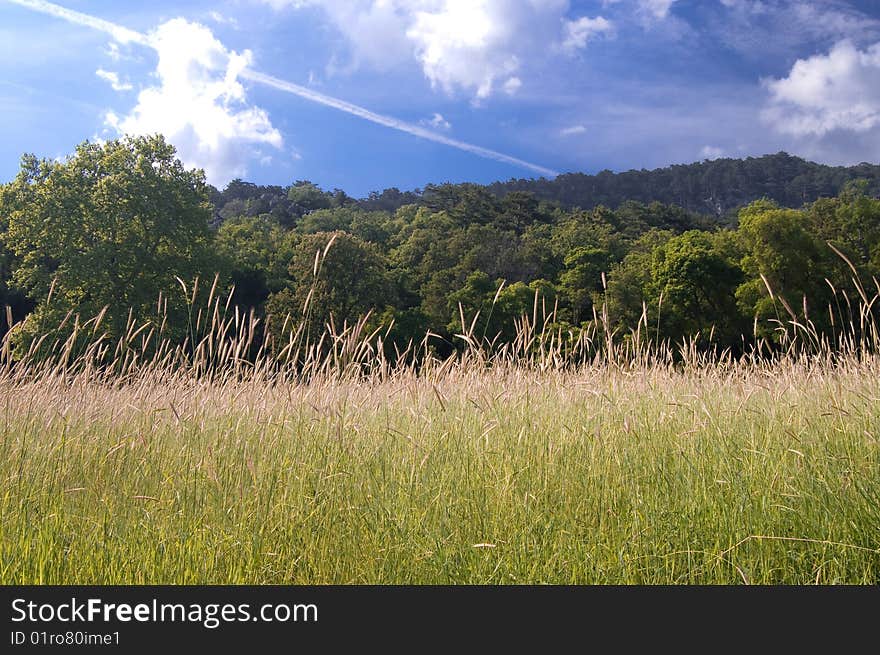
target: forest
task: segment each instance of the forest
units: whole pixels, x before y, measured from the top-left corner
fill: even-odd
[[[259,186],[236,179],[221,191],[207,185],[200,170],[187,170],[161,136],[82,144],[63,162],[23,156],[18,177],[0,187],[0,304],[7,306],[3,334],[15,325],[9,340],[13,354],[35,353],[35,342],[48,334],[63,338],[79,324],[99,316],[100,334],[115,340],[135,323],[161,323],[165,335],[179,342],[187,337],[195,300],[194,283],[229,298],[233,310],[256,319],[256,331],[276,344],[286,342],[294,325],[315,333],[366,318],[368,327],[384,326],[386,348],[397,353],[431,333],[444,354],[462,346],[460,334],[475,336],[488,347],[514,340],[522,316],[570,339],[599,328],[605,340],[645,339],[654,343],[685,343],[740,354],[756,345],[780,346],[793,329],[829,346],[864,327],[880,271],[880,167],[866,164],[844,169],[818,165],[784,154],[744,160],[718,160],[661,169],[489,184],[435,184],[416,191],[385,190],[360,199],[301,180],[286,186]]]

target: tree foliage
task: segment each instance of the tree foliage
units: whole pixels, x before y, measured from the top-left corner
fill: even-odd
[[[12,281],[37,304],[21,331],[22,338],[56,328],[71,311],[85,320],[106,311],[100,329],[116,337],[125,330],[130,318],[141,321],[156,316],[160,295],[169,307],[169,317],[186,317],[184,298],[177,278],[190,281],[219,267],[219,262],[211,256],[209,221],[212,215],[203,173],[187,170],[175,157],[175,150],[160,137],[138,137],[111,141],[103,144],[83,143],[69,159],[59,162],[25,156],[16,180],[4,186],[0,198],[4,223],[3,244],[17,259]],[[182,327],[172,322],[168,330]]]
[[[340,327],[347,322],[352,323],[367,312],[383,309],[386,304],[393,304],[393,297],[389,296],[386,263],[376,247],[342,231],[315,233],[302,238],[294,249],[288,267],[291,282],[289,287],[269,298],[269,310],[277,325],[283,326],[288,316],[305,321],[311,333],[319,334],[327,322]]]
[[[101,330],[117,336],[133,321],[157,320],[157,298],[168,304],[168,334],[183,339],[191,313],[179,281],[219,276],[219,289],[234,289],[231,301],[242,316],[251,313],[283,339],[282,328],[318,335],[328,323],[339,329],[370,312],[373,325],[386,324],[388,345],[402,348],[432,332],[450,349],[460,333],[490,343],[514,339],[517,320],[547,321],[571,334],[599,327],[615,339],[642,337],[675,343],[700,335],[698,345],[740,350],[758,336],[774,341],[791,326],[834,338],[836,316],[856,322],[851,305],[880,274],[880,207],[875,166],[832,169],[782,155],[756,159],[719,161],[653,171],[581,176],[494,185],[442,184],[407,193],[393,189],[358,200],[305,180],[282,186],[259,186],[235,179],[223,192],[207,187],[200,171],[187,171],[160,136],[83,145],[64,163],[25,157],[17,179],[0,187],[0,293],[17,321],[28,315],[16,338],[23,345],[37,335],[105,312]],[[714,210],[693,200],[707,194]]]

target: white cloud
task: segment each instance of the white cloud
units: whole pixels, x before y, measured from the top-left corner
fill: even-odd
[[[707,159],[712,160],[717,159],[723,157],[725,153],[724,149],[715,146],[705,145],[700,152],[701,159]]]
[[[436,129],[445,130],[450,130],[452,126],[444,117],[441,113],[434,113],[430,119],[423,119],[419,124]]]
[[[583,125],[575,125],[563,129],[559,132],[563,136],[574,136],[583,134],[587,132],[587,128]]]
[[[572,51],[584,47],[591,38],[611,29],[611,23],[602,17],[567,19],[570,0],[260,0],[274,7],[320,8],[351,45],[353,65],[366,64],[381,69],[416,61],[432,86],[451,94],[459,90],[472,94],[477,102],[484,100],[498,90],[514,93],[521,85],[525,65],[531,60],[561,49]]]
[[[514,95],[522,86],[522,81],[519,77],[513,76],[505,81],[502,87],[505,93],[509,95]]]
[[[665,18],[670,12],[672,5],[678,0],[639,0],[638,4],[642,10],[647,12],[660,19]]]
[[[363,64],[382,71],[388,70],[413,56],[413,48],[404,35],[411,23],[413,13],[421,5],[436,4],[436,2],[413,0],[258,0],[278,10],[288,7],[297,9],[319,8],[328,16],[333,24],[346,38],[352,49],[353,67]]]
[[[107,46],[105,53],[109,58],[115,62],[123,58],[118,45],[116,42],[110,42]]]
[[[576,20],[569,20],[565,19],[563,23],[563,35],[562,48],[567,51],[572,52],[585,47],[588,41],[599,35],[606,34],[613,31],[613,24],[608,20],[600,16],[594,18],[586,17],[582,17]]]
[[[181,159],[189,165],[205,167],[209,180],[217,184],[244,173],[246,158],[250,155],[265,156],[260,152],[247,152],[249,143],[266,143],[279,148],[283,142],[280,133],[272,127],[267,115],[261,108],[246,108],[243,87],[236,81],[239,77],[280,90],[383,126],[493,160],[528,169],[549,177],[559,175],[556,171],[497,151],[447,137],[435,132],[284,80],[249,69],[251,54],[248,50],[241,54],[226,50],[206,27],[177,18],[164,24],[147,36],[98,18],[70,11],[38,0],[12,0],[25,6],[70,22],[113,34],[129,34],[133,42],[153,48],[159,56],[159,66],[154,75],[160,79],[161,86],[148,89],[140,94],[138,104],[128,117],[121,118],[113,111],[105,112],[105,131],[140,133],[163,133],[177,148]]]
[[[162,133],[177,148],[180,159],[188,166],[204,167],[209,182],[221,186],[231,179],[246,175],[246,164],[264,145],[278,148],[282,147],[282,138],[263,109],[248,105],[243,88],[238,78],[251,61],[250,51],[239,53],[226,49],[206,27],[179,18],[164,23],[149,35],[149,43],[158,52],[158,64],[155,74],[160,84],[140,91],[136,106],[124,118],[109,112],[106,117],[106,124],[121,133],[140,134]]]
[[[602,6],[605,8],[626,2],[631,5],[635,5],[635,11],[642,14],[646,14],[655,19],[664,19],[669,15],[671,8],[678,0],[602,0]],[[742,1],[740,0],[720,0],[724,4],[730,7],[729,3],[734,3]]]
[[[100,68],[96,70],[96,74],[99,78],[108,82],[114,90],[119,92],[132,90],[133,86],[129,83],[120,81],[118,73],[112,71],[108,71]]]
[[[798,136],[821,136],[836,130],[864,132],[880,124],[880,42],[860,51],[851,41],[841,41],[827,53],[796,61],[786,78],[765,80],[764,84],[770,93],[770,104],[763,113],[764,119],[780,132]]]
[[[499,78],[504,80],[502,87],[506,93],[514,93],[522,82],[514,75],[519,71],[528,27],[546,19],[547,4],[555,5],[558,12],[560,3],[545,3],[541,5],[507,0],[445,0],[434,7],[414,11],[406,36],[414,46],[417,59],[431,84],[451,94],[457,86],[474,92],[476,100],[483,100],[491,95]]]
[[[227,25],[234,28],[238,28],[238,23],[237,19],[233,17],[229,17],[215,10],[208,11],[208,17],[213,21],[218,24]]]
[[[113,129],[118,131],[121,119],[114,111],[110,110],[105,113],[104,119],[106,126]]]

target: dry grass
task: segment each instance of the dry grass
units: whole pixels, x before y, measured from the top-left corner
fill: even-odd
[[[681,370],[658,366],[629,370],[608,366],[559,371],[452,364],[430,374],[403,373],[378,380],[328,378],[299,382],[242,377],[210,380],[185,374],[148,375],[119,384],[99,383],[86,377],[0,380],[3,408],[0,579],[5,583],[767,583],[877,583],[880,579],[880,414],[880,362],[870,359],[829,366],[808,361]]]
[[[0,373],[0,583],[844,583],[880,583],[880,368],[872,323],[839,338],[834,348],[796,321],[779,325],[790,336],[771,356],[765,343],[737,361],[725,353],[699,351],[692,342],[676,348],[649,343],[638,327],[622,347],[604,326],[575,335],[553,334],[548,311],[521,319],[517,340],[505,345],[475,338],[471,321],[462,316],[462,351],[440,360],[430,350],[432,335],[391,356],[380,329],[369,333],[366,320],[330,329],[314,343],[292,328],[287,343],[256,343],[258,320],[237,313],[215,295],[216,283],[203,303],[183,284],[192,311],[190,335],[182,345],[163,340],[161,323],[134,325],[115,341],[101,336],[100,317],[81,323],[63,339],[48,335],[22,359],[14,362],[6,341]]]

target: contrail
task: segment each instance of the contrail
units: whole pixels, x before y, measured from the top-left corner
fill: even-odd
[[[247,69],[241,72],[241,76],[251,81],[271,87],[361,118],[368,121],[424,139],[458,149],[481,157],[527,169],[549,177],[554,177],[558,175],[557,171],[486,148],[444,136],[403,120],[373,112],[365,108],[334,97],[319,93],[311,89],[255,71]],[[149,47],[154,47],[148,36],[120,25],[89,15],[68,9],[44,0],[7,0],[8,2],[71,22],[107,33],[119,42],[126,43],[130,42]]]
[[[150,46],[149,41],[146,35],[140,33],[102,19],[65,8],[43,0],[8,0],[8,2],[62,19],[69,22],[85,26],[110,34],[118,41],[122,43],[134,42],[141,45]]]
[[[311,89],[252,70],[243,70],[241,76],[252,81],[284,91],[314,102],[348,113],[374,123],[455,148],[483,157],[529,169],[546,176],[555,177],[559,172],[502,153],[447,137],[411,123],[392,117],[379,114],[349,102],[319,93]]]

